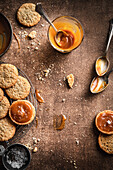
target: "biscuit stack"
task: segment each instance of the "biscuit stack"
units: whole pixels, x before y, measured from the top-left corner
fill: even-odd
[[[0,141],[6,141],[13,137],[15,133],[16,129],[16,127],[15,125],[7,115],[10,107],[10,103],[7,97],[5,96],[4,95],[4,90],[9,97],[10,98],[16,100],[20,100],[25,98],[29,95],[30,91],[30,85],[28,81],[23,77],[18,75],[18,70],[14,65],[8,64],[1,64],[0,67]]]

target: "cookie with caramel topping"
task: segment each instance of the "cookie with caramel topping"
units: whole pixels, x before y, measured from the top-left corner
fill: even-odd
[[[98,114],[97,115],[95,121],[96,126],[100,132],[104,133],[105,134],[113,134],[113,111],[109,110],[104,110],[106,111],[101,112]]]
[[[29,95],[30,91],[30,85],[27,79],[21,76],[18,76],[18,77],[17,81],[15,85],[7,89],[6,90],[7,95],[12,99],[16,100],[20,100],[25,98]]]
[[[98,138],[98,142],[101,149],[105,151],[105,152],[109,154],[113,154],[113,135],[100,134]]]
[[[30,27],[35,25],[40,21],[40,17],[42,17],[38,14],[39,13],[35,11],[36,5],[32,3],[26,3],[24,4],[18,9],[17,14],[17,18],[20,23],[25,26]]]
[[[10,139],[14,136],[16,129],[16,128],[13,122],[7,117],[6,117],[2,119],[0,119],[0,141],[6,141]]]
[[[27,100],[20,100],[13,102],[11,106],[10,107],[9,111],[9,115],[12,121],[15,123],[19,125],[25,125],[31,123],[35,117],[35,109],[31,102],[30,102]]]

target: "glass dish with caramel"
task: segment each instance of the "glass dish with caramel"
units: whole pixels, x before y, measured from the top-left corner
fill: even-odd
[[[61,37],[61,46],[58,45],[55,40],[56,33],[54,29],[53,29],[51,25],[48,30],[48,38],[50,43],[53,47],[54,48],[58,51],[63,53],[67,53],[72,51],[74,49],[78,47],[81,43],[83,39],[84,33],[83,27],[82,26],[80,22],[76,19],[72,17],[66,16],[62,16],[57,18],[52,22],[58,31],[60,30],[65,32],[65,33],[69,35],[65,37],[63,37],[65,36]]]
[[[9,111],[9,115],[12,121],[15,123],[19,125],[25,125],[31,123],[35,117],[35,109],[31,102],[30,102],[27,100],[18,100],[14,102],[13,102],[11,106],[10,107]]]

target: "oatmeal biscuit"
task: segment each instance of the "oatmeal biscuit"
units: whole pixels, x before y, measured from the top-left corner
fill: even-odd
[[[2,89],[0,87],[0,101],[3,99],[4,93]]]
[[[12,86],[16,83],[18,76],[18,71],[16,67],[14,65],[10,64],[1,64],[0,67],[0,87],[3,88],[8,88]]]
[[[16,128],[13,122],[7,117],[0,120],[0,141],[6,141],[10,139],[14,136],[16,129]]]
[[[7,95],[12,99],[17,100],[26,98],[29,94],[30,90],[30,85],[27,79],[21,76],[18,76],[18,77],[17,81],[15,85],[7,89],[6,90]]]
[[[17,14],[17,18],[20,23],[25,26],[30,27],[35,25],[40,21],[40,17],[42,17],[35,11],[36,5],[32,3],[26,3],[24,4],[18,9]]]
[[[100,133],[99,137],[98,138],[98,142],[101,149],[105,151],[105,152],[109,154],[113,154],[113,135],[108,135]]]
[[[10,104],[8,100],[4,95],[3,98],[0,102],[0,119],[1,119],[7,115],[10,105]]]

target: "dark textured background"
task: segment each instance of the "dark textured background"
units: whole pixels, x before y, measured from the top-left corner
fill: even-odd
[[[78,19],[83,25],[85,32],[84,39],[80,47],[68,54],[61,54],[54,50],[50,45],[47,38],[48,23],[42,18],[41,19],[37,26],[30,28],[25,28],[21,31],[21,27],[16,20],[16,10],[25,2],[39,2],[32,0],[33,1],[7,0],[0,0],[0,11],[7,16],[11,23],[14,31],[19,37],[21,45],[21,50],[17,52],[18,46],[14,36],[13,38],[11,46],[7,53],[1,58],[2,61],[16,65],[26,73],[31,80],[36,89],[42,90],[42,95],[45,99],[45,103],[41,105],[38,105],[38,111],[37,113],[39,121],[37,129],[35,123],[28,133],[19,142],[24,143],[22,144],[32,143],[32,137],[39,138],[38,149],[37,153],[32,154],[32,160],[27,170],[52,170],[56,169],[61,170],[65,169],[68,170],[74,169],[74,165],[73,162],[76,161],[76,165],[79,170],[113,170],[113,156],[105,153],[99,148],[97,140],[99,134],[94,124],[94,120],[97,113],[106,109],[110,109],[113,110],[113,75],[110,76],[109,85],[105,91],[97,95],[92,95],[89,91],[89,86],[92,79],[95,75],[94,65],[96,58],[102,55],[105,49],[107,36],[109,27],[109,21],[113,16],[113,0],[46,0],[41,1],[51,20],[52,20],[59,16],[66,15],[72,16]],[[67,118],[65,128],[61,131],[55,131],[53,128],[53,115],[61,113],[65,114]],[[42,81],[36,80],[36,76],[34,74],[48,68],[52,63],[54,66],[51,70],[49,76]],[[73,73],[75,77],[75,83],[73,89],[69,89],[63,80],[69,73]],[[37,38],[31,41],[22,37],[19,33],[19,31],[24,32],[24,30],[29,33],[33,30],[37,30]],[[109,50],[109,56],[111,64],[110,67],[113,67],[113,40]],[[42,44],[31,46],[31,42],[35,41],[36,43],[40,42]],[[35,46],[39,47],[38,51],[34,51]],[[79,145],[76,144],[76,137],[79,141]],[[62,102],[62,98],[66,98],[66,102]],[[62,86],[58,85],[61,81]],[[44,23],[44,27],[40,26]],[[26,49],[29,45],[30,49]],[[3,169],[2,165],[0,169],[1,170]],[[75,121],[77,124],[73,125]]]

